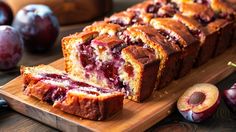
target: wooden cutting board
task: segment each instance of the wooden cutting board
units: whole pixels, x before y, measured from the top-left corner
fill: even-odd
[[[9,103],[11,108],[27,116],[53,127],[63,131],[89,131],[93,130],[100,131],[142,131],[150,127],[170,114],[174,107],[176,107],[176,102],[179,96],[190,86],[196,83],[203,82],[217,83],[218,82],[226,77],[230,74],[236,70],[228,66],[227,65],[228,61],[236,62],[236,46],[234,46],[216,58],[212,59],[207,63],[199,67],[194,69],[186,76],[178,80],[174,81],[167,87],[158,92],[154,93],[153,96],[148,99],[142,103],[136,103],[125,99],[124,105],[124,109],[120,112],[108,119],[104,121],[92,121],[80,118],[63,112],[57,109],[51,107],[51,106],[36,99],[25,96],[22,92],[22,78],[18,77],[8,83],[0,89],[0,95]],[[63,58],[52,63],[51,65],[59,69],[63,69]]]

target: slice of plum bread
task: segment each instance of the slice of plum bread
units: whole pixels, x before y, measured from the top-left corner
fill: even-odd
[[[179,65],[178,62],[180,55],[181,50],[180,49],[175,43],[174,41],[168,40],[167,41],[166,36],[162,36],[157,30],[150,26],[140,25],[135,25],[128,28],[121,34],[120,38],[124,40],[127,44],[132,45],[138,45],[144,47],[150,48],[154,51],[157,58],[160,58],[160,65],[161,66],[157,67],[158,71],[155,89],[159,89],[162,88],[172,81],[178,73],[177,73]]]
[[[157,29],[163,36],[166,36],[166,38],[175,41],[175,43],[181,50],[180,62],[180,66],[177,78],[182,77],[188,73],[192,68],[198,54],[200,43],[198,39],[196,38],[191,34],[186,26],[176,20],[175,20],[171,18],[153,18],[150,23],[153,27]]]
[[[57,108],[65,112],[84,118],[94,120],[103,120],[107,118],[121,110],[122,110],[123,106],[123,101],[124,97],[123,93],[110,89],[102,88],[98,87],[79,81],[78,82],[78,78],[72,76],[62,71],[56,69],[50,66],[44,65],[41,65],[33,67],[27,67],[21,66],[21,72],[23,79],[24,89],[24,93],[29,96],[34,97],[42,101],[51,104],[55,108]]]

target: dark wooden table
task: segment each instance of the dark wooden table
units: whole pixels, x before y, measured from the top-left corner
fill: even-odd
[[[236,121],[230,113],[226,107],[223,100],[218,110],[211,119],[199,124],[192,123],[185,121],[176,109],[172,114],[162,121],[158,123],[146,131],[177,131],[181,132],[188,131],[217,131],[221,132],[230,131],[236,131]],[[52,62],[62,57],[61,47],[60,45],[60,41],[62,37],[79,31],[85,26],[91,23],[91,22],[84,23],[75,25],[65,26],[61,27],[59,36],[55,46],[52,51],[42,54],[32,54],[25,51],[22,59],[18,65],[18,67],[9,71],[0,71],[0,86],[6,83],[19,75],[19,65],[25,65],[29,66],[41,64],[47,64]],[[15,131],[19,132],[20,131],[35,131],[33,132],[59,131],[55,129],[50,127],[36,121],[18,113],[8,108],[6,111],[0,113],[0,132],[4,131],[8,132]],[[135,3],[142,1],[143,0],[130,0],[128,1],[124,0],[114,0],[114,7],[113,12],[123,10]],[[218,84],[219,88],[221,89],[229,87],[232,83],[236,81],[236,73],[235,73]],[[103,18],[98,18],[101,19]]]

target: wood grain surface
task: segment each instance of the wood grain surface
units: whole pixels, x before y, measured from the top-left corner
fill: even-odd
[[[0,96],[4,97],[9,103],[11,108],[25,115],[35,119],[41,122],[58,129],[64,131],[92,130],[103,131],[108,131],[112,130],[117,131],[143,131],[150,127],[170,114],[173,110],[176,101],[179,96],[190,86],[196,83],[201,82],[207,82],[216,83],[226,77],[230,74],[235,71],[235,69],[227,66],[227,61],[236,61],[236,45],[228,50],[223,54],[211,60],[207,63],[198,68],[194,69],[186,76],[178,80],[174,81],[167,87],[160,91],[153,94],[154,95],[142,103],[136,103],[125,99],[123,110],[107,120],[103,121],[93,121],[77,118],[79,117],[71,115],[63,112],[57,109],[53,108],[49,105],[45,103],[41,102],[36,99],[25,96],[22,92],[22,80],[20,76],[5,85],[3,87],[0,91]],[[51,65],[59,69],[63,69],[63,59],[61,59],[51,64]]]

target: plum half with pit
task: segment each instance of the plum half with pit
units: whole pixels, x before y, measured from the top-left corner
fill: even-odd
[[[59,23],[57,19],[54,15],[52,11],[48,6],[37,4],[32,4],[24,7],[20,10],[18,12],[13,22],[13,27],[14,27],[20,32],[23,37],[24,43],[27,50],[33,52],[42,52],[50,50],[53,46],[58,36],[59,32]]]
[[[219,91],[217,87],[211,84],[205,83],[198,83],[200,84],[196,84],[186,90],[182,96],[179,99],[177,103],[177,107],[179,111],[183,116],[186,119],[192,122],[200,122],[205,120],[213,115],[217,109],[220,103],[220,96]]]
[[[20,60],[22,56],[23,50],[23,41],[18,31],[12,27],[8,26],[0,26],[0,70],[7,70],[15,67]]]
[[[0,25],[11,25],[13,20],[13,13],[11,9],[4,1],[0,1]]]

